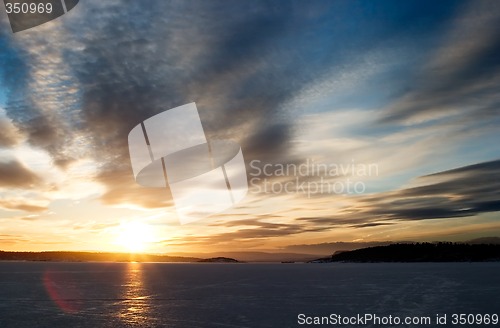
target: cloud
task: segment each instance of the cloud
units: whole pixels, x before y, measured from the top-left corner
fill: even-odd
[[[23,164],[16,160],[12,160],[5,162],[0,162],[0,187],[21,188],[31,188],[35,186],[40,184],[42,180],[39,176],[24,166]]]
[[[16,211],[35,212],[33,213],[42,212],[48,210],[48,207],[37,203],[33,203],[16,200],[6,200],[2,199],[1,201],[0,199],[0,208]]]
[[[25,243],[29,240],[23,236],[17,235],[2,234],[1,236],[0,234],[0,243],[4,245],[13,245]]]
[[[126,202],[144,203],[132,183],[126,184],[108,176],[131,176],[126,137],[131,128],[145,119],[164,110],[196,100],[208,138],[229,138],[239,141],[247,158],[287,157],[290,148],[292,122],[283,113],[283,107],[291,97],[322,71],[321,65],[313,65],[305,72],[290,75],[290,69],[303,63],[300,51],[315,53],[309,48],[292,50],[289,46],[300,40],[308,40],[307,34],[296,34],[296,26],[307,28],[314,19],[286,4],[275,8],[246,4],[223,4],[227,19],[222,23],[220,19],[221,7],[204,3],[154,2],[147,9],[138,5],[130,6],[122,1],[102,3],[90,1],[71,14],[71,19],[54,22],[51,28],[44,26],[17,37],[15,51],[4,59],[23,69],[5,74],[5,84],[11,88],[6,111],[32,145],[47,150],[53,158],[55,164],[63,168],[82,157],[91,156],[97,161],[100,171],[96,179],[108,188],[102,199],[107,204]],[[322,15],[312,4],[307,14]],[[149,201],[146,206],[164,206],[163,202]],[[275,40],[285,43],[277,51]],[[88,24],[90,16],[94,24]]]
[[[38,188],[44,189],[45,188],[43,179],[37,174],[15,159],[5,161],[0,161],[0,189],[2,187],[0,199],[0,208],[12,211],[41,212],[48,210],[48,204],[47,199],[37,192]]]
[[[407,220],[450,219],[462,217],[470,217],[485,213],[500,211],[500,182],[494,178],[500,174],[500,160],[476,164],[421,177],[415,180],[416,186],[389,192],[384,192],[361,197],[349,207],[325,217],[306,217],[299,219],[315,225],[330,224],[351,224],[357,227],[371,226],[375,224],[397,223]]]
[[[108,171],[99,173],[96,180],[109,187],[105,190],[100,198],[103,203],[109,205],[122,205],[131,207],[148,208],[146,209],[166,207],[172,205],[170,190],[163,188],[145,188],[139,185],[134,181],[133,176],[130,176],[129,172],[124,170],[119,170],[115,171]]]
[[[302,233],[318,231],[324,231],[324,228],[319,228],[297,222],[289,219],[284,222],[277,223],[278,219],[268,215],[263,215],[260,219],[238,219],[232,215],[231,220],[210,224],[209,228],[205,229],[206,234],[198,234],[195,236],[184,236],[181,238],[174,238],[163,241],[166,245],[173,246],[191,245],[189,246],[210,245],[216,247],[220,247],[237,242],[239,246],[244,245],[251,247],[259,246],[264,240],[289,236],[298,235]],[[331,230],[331,227],[326,228]]]
[[[95,1],[88,2],[62,19],[15,36],[2,63],[18,71],[7,70],[4,75],[5,84],[10,88],[7,110],[19,130],[26,134],[29,142],[48,151],[58,166],[65,168],[74,161],[91,155],[98,163],[100,173],[96,178],[108,188],[104,202],[133,202],[137,197],[125,197],[131,185],[115,185],[116,180],[104,178],[109,174],[131,175],[126,138],[132,126],[159,112],[192,101],[197,101],[205,129],[210,138],[231,138],[241,143],[247,161],[253,159],[290,161],[296,116],[288,112],[291,101],[320,80],[324,80],[334,71],[346,66],[356,67],[352,55],[368,49],[394,33],[392,23],[376,24],[369,30],[346,24],[340,24],[341,14],[350,15],[354,9],[335,4],[314,3],[298,6],[293,3],[270,5],[266,2],[249,3],[153,2],[146,8],[139,3],[131,5],[122,1]],[[325,34],[333,18],[338,26]],[[368,9],[358,13],[373,19]],[[412,8],[401,6],[402,14]]]
[[[0,148],[5,147],[11,147],[17,144],[21,141],[21,136],[20,136],[18,131],[15,127],[11,122],[11,121],[5,118],[0,116]]]
[[[500,105],[498,89],[500,66],[498,59],[500,55],[500,31],[494,27],[500,24],[500,3],[489,1],[475,1],[463,6],[460,14],[456,16],[444,40],[435,52],[432,59],[422,67],[416,78],[412,80],[409,90],[383,112],[381,121],[386,123],[415,124],[442,119],[467,120],[470,127],[473,121],[484,121],[497,116]]]

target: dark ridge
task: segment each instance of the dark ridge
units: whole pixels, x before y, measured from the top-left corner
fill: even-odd
[[[332,256],[311,261],[309,263],[348,262],[475,262],[500,261],[500,245],[496,244],[473,244],[442,242],[435,243],[392,244],[385,246],[378,246],[349,251],[334,253]]]
[[[232,258],[222,257],[213,257],[215,258],[202,259],[197,262],[212,263],[241,263],[241,262],[237,260]]]
[[[142,254],[120,253],[108,253],[86,252],[34,252],[10,252],[0,251],[0,261],[50,261],[73,262],[194,262],[199,260],[199,258],[160,255]]]

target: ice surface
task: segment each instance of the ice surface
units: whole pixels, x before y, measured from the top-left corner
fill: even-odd
[[[379,315],[434,315],[438,313],[498,313],[500,301],[500,263],[488,263],[348,264],[344,263],[324,264],[234,264],[98,263],[0,262],[0,327],[152,327],[161,325],[169,327],[298,327],[297,317],[299,313],[322,316],[334,313],[345,315],[372,313]]]

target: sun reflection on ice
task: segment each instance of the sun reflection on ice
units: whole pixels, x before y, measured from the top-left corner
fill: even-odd
[[[148,293],[144,283],[144,264],[135,262],[131,262],[127,264],[123,287],[125,287],[121,298],[122,300],[122,306],[120,310],[119,317],[125,324],[150,324],[154,317],[151,311],[150,295]]]

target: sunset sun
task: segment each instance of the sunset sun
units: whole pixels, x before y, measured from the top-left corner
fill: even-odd
[[[154,233],[152,228],[150,225],[140,222],[135,221],[133,222],[126,222],[121,224],[118,229],[117,234],[116,243],[126,249],[130,252],[142,252],[148,249],[151,244],[154,240]]]

